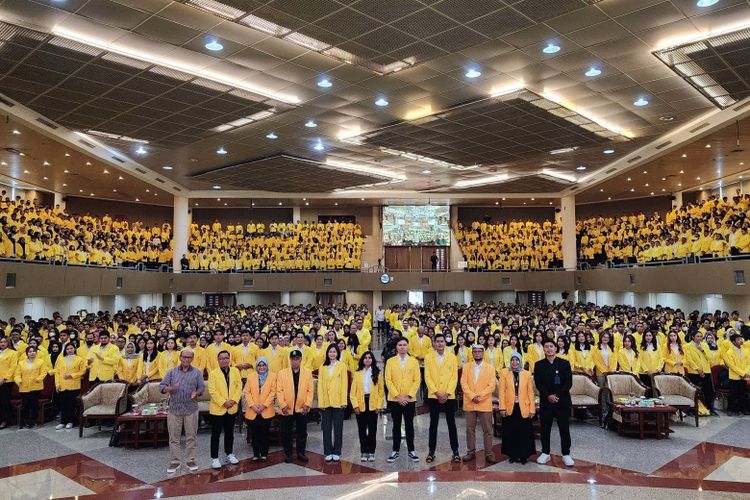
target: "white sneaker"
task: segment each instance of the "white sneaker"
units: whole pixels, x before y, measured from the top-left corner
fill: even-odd
[[[332,458],[333,462],[340,462],[340,456],[338,455],[332,455]]]
[[[368,457],[368,462],[375,462],[375,455],[374,453],[370,453]]]
[[[63,424],[59,424],[54,428],[57,430],[61,430],[65,428],[65,425]]]
[[[172,474],[176,472],[180,467],[181,464],[178,462],[173,462],[168,466],[167,471],[168,474]]]
[[[368,454],[361,454],[361,462],[367,462],[368,460]]]
[[[550,455],[545,453],[541,453],[538,457],[536,461],[539,464],[545,464],[549,463],[551,459]]]
[[[65,425],[65,429],[72,429],[73,425],[72,423],[69,423]]]
[[[576,464],[570,455],[563,455],[562,459],[564,464],[569,467],[572,467]]]
[[[220,469],[221,467],[221,463],[219,459],[218,458],[214,458],[213,460],[212,458],[211,467],[214,469]]]
[[[325,462],[331,462],[333,459],[333,455],[326,455],[324,459]]]
[[[235,465],[239,463],[239,460],[236,458],[234,454],[230,454],[226,456],[226,461],[233,465]]]
[[[392,463],[396,461],[399,457],[399,453],[400,452],[394,451],[388,456],[387,461],[388,463]]]

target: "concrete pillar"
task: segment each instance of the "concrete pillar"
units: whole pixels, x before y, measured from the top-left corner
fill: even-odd
[[[288,291],[282,291],[281,294],[281,304],[284,305],[290,305],[291,303],[291,299],[290,292]]]
[[[380,305],[383,305],[382,298],[382,291],[380,290],[376,290],[372,292],[372,310],[370,311],[373,315],[374,317],[374,311],[376,311]]]
[[[562,237],[562,243],[563,265],[566,270],[575,270],[577,263],[576,232],[575,205],[575,195],[561,197],[561,215]]]
[[[189,201],[187,197],[181,196],[174,196],[173,219],[172,223],[174,242],[174,249],[172,265],[174,273],[181,273],[181,268],[180,261],[183,255],[187,254],[188,245],[189,227],[190,223],[189,218]]]
[[[471,290],[464,290],[463,293],[463,300],[465,305],[470,305],[473,301],[473,291]]]
[[[66,204],[64,200],[64,196],[62,193],[54,192],[54,206],[59,206],[62,211],[66,211]]]
[[[671,203],[673,207],[681,208],[683,205],[683,192],[676,192],[671,195],[676,199]]]
[[[298,206],[294,206],[293,209],[293,221],[295,224],[301,222],[301,208]]]

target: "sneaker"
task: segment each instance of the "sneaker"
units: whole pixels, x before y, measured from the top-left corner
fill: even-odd
[[[388,463],[392,463],[396,461],[399,457],[399,453],[400,452],[394,451],[388,456],[387,461]]]
[[[340,462],[340,456],[338,455],[332,455],[332,459],[334,463],[336,463]]]
[[[228,454],[226,457],[226,461],[231,464],[234,465],[238,464],[240,462],[239,461],[235,456],[234,454]]]
[[[549,463],[551,459],[550,455],[545,453],[541,453],[538,457],[536,461],[539,464],[545,464]]]
[[[569,467],[572,467],[576,464],[570,455],[564,455],[562,458],[564,464]]]
[[[221,463],[219,459],[218,458],[214,458],[213,460],[212,458],[211,467],[214,469],[220,469],[221,467]]]
[[[324,459],[325,462],[329,463],[333,460],[333,456],[331,455],[326,455]]]
[[[420,460],[416,453],[413,451],[412,451],[408,453],[408,455],[409,459],[413,462],[417,462]]]
[[[65,425],[65,429],[71,429],[73,428],[73,424],[71,423],[69,423]]]
[[[375,454],[372,453],[368,455],[368,462],[374,462],[375,460]]]
[[[65,428],[65,425],[63,424],[60,424],[56,425],[55,429],[57,430],[61,430]]]
[[[179,468],[181,464],[178,462],[173,462],[168,466],[167,471],[168,474],[172,474],[176,472]]]
[[[188,471],[194,472],[198,470],[198,466],[195,462],[191,461],[187,462],[187,468],[190,470]]]
[[[367,462],[369,457],[368,454],[361,454],[361,458],[360,461],[363,462]]]

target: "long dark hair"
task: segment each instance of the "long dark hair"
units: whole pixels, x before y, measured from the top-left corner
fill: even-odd
[[[629,339],[631,343],[631,348],[635,354],[636,359],[638,356],[638,348],[637,346],[635,337],[631,334],[627,334],[624,338],[625,339]]]
[[[331,349],[335,350],[337,354],[337,359],[340,359],[341,355],[337,345],[332,343],[327,347],[325,355],[325,359],[323,365],[325,366],[329,366],[330,364],[330,359],[328,355]]]
[[[376,363],[376,359],[372,351],[368,350],[369,351],[364,352],[360,358],[358,365],[358,371],[364,370],[364,360],[365,356],[370,355],[372,360],[371,369],[371,376],[373,384],[377,385],[380,372],[380,370]]]
[[[652,341],[650,343],[653,347],[654,351],[658,350],[658,337],[655,333],[648,331],[650,332],[644,332],[643,336],[642,336],[640,348],[642,350],[647,350],[649,343],[646,339],[646,333],[651,333],[652,337]]]
[[[143,352],[143,362],[154,362],[158,354],[157,346],[156,341],[152,338],[148,338],[146,341]],[[154,348],[150,356],[148,350],[147,345],[150,340],[154,344]]]

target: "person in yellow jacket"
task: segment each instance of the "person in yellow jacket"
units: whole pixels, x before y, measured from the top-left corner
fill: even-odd
[[[685,346],[686,369],[689,380],[697,387],[702,388],[702,393],[703,403],[712,415],[716,415],[713,405],[715,397],[714,389],[712,380],[711,365],[708,352],[708,346],[703,343],[703,335],[700,331],[696,331],[691,342],[687,343]]]
[[[218,367],[209,373],[208,386],[210,397],[209,411],[211,418],[211,456],[213,469],[221,469],[221,463],[218,457],[219,449],[219,441],[223,430],[224,433],[224,450],[227,462],[235,466],[239,461],[233,453],[234,431],[235,419],[239,409],[242,392],[242,383],[240,373],[237,368],[230,366],[231,355],[229,351],[224,350],[219,352],[217,356]]]
[[[87,363],[89,371],[89,380],[96,383],[101,382],[109,382],[114,380],[115,371],[119,365],[120,353],[116,345],[110,343],[110,335],[106,330],[102,330],[99,335],[99,345],[94,345],[89,348],[87,352]]]
[[[267,358],[269,362],[269,368],[272,373],[277,373],[283,369],[288,368],[290,364],[289,350],[286,348],[279,345],[279,338],[277,333],[272,333],[269,338],[270,345],[261,351],[261,355]]]
[[[180,352],[176,348],[176,342],[174,338],[168,338],[165,343],[165,350],[160,353],[158,359],[158,368],[159,378],[163,379],[168,371],[180,364]]]
[[[139,376],[143,369],[142,366],[142,357],[135,353],[135,344],[132,342],[128,342],[125,346],[125,354],[120,359],[119,365],[116,373],[117,379],[131,385],[137,384]]]
[[[437,435],[440,412],[445,413],[446,423],[448,428],[453,462],[457,464],[460,460],[455,414],[457,410],[455,395],[458,379],[458,371],[457,360],[454,354],[446,348],[446,342],[443,334],[435,334],[434,339],[434,349],[427,354],[424,362],[425,382],[428,394],[428,404],[430,412],[429,437],[429,451],[426,459],[427,463],[432,463],[435,458],[435,452],[437,444]]]
[[[639,359],[639,354],[637,350],[636,343],[634,336],[628,333],[623,340],[623,346],[617,353],[617,362],[618,370],[634,374],[634,375],[638,376],[640,372]]]
[[[76,348],[72,343],[68,343],[65,348],[65,352],[59,356],[56,362],[54,372],[55,384],[57,391],[58,402],[61,412],[61,417],[60,422],[56,427],[57,430],[65,429],[71,429],[74,424],[76,399],[80,391],[81,381],[86,371],[86,363],[76,353]]]
[[[296,428],[296,444],[297,458],[304,463],[310,461],[305,454],[307,435],[307,415],[312,407],[314,394],[313,389],[314,385],[311,371],[302,367],[302,352],[294,348],[289,354],[289,367],[279,371],[277,375],[276,395],[281,417],[281,427],[282,444],[285,454],[285,463],[292,463],[292,446],[293,428]]]
[[[222,351],[232,352],[232,348],[230,345],[224,342],[224,327],[217,327],[213,334],[213,342],[207,346],[205,350],[206,362],[206,371],[209,373],[218,368],[218,354]]]
[[[668,336],[667,342],[662,349],[662,354],[664,361],[664,371],[667,373],[672,373],[681,375],[685,375],[685,352],[680,338],[676,332],[671,331]]]
[[[584,373],[589,376],[593,376],[594,366],[594,362],[591,350],[592,347],[586,339],[584,332],[578,332],[575,342],[570,348],[569,353],[571,368],[574,371]]]
[[[187,336],[187,345],[183,349],[183,350],[187,349],[192,350],[194,354],[192,366],[199,370],[202,374],[205,373],[207,364],[206,349],[202,347],[198,344],[198,338],[196,333],[192,332]]]
[[[740,335],[735,333],[730,338],[731,346],[724,352],[724,360],[729,372],[729,391],[728,406],[727,410],[729,415],[736,415],[740,413],[748,414],[744,399],[746,391],[747,380],[750,380],[750,352],[743,348],[744,338]]]
[[[643,335],[641,342],[639,353],[639,363],[640,377],[642,382],[650,388],[652,384],[652,375],[656,373],[661,372],[664,365],[664,361],[657,337],[650,331],[646,331]]]
[[[155,342],[152,338],[145,341],[145,347],[141,357],[142,361],[140,365],[141,369],[139,373],[139,378],[138,383],[143,384],[150,381],[160,380],[159,371],[159,359],[160,353],[157,351]]]
[[[497,377],[504,367],[504,350],[499,346],[494,345],[496,341],[494,335],[488,335],[486,341],[486,345],[484,353],[484,361],[490,364],[496,370],[496,375]]]
[[[359,360],[358,369],[353,376],[350,397],[351,404],[357,420],[362,462],[374,462],[376,446],[378,416],[382,410],[385,402],[383,375],[377,365],[374,355],[371,351],[366,351]]]
[[[348,367],[339,359],[340,355],[339,348],[335,345],[329,345],[326,351],[326,358],[318,373],[318,383],[317,387],[318,405],[322,412],[323,450],[326,462],[339,462],[342,450],[344,408],[345,410],[348,400]]]
[[[254,369],[249,371],[244,390],[246,405],[245,417],[250,423],[248,427],[252,435],[253,462],[266,461],[269,453],[269,447],[270,423],[275,415],[274,400],[276,392],[276,374],[270,372],[267,359],[262,356],[256,359]]]
[[[533,374],[535,363],[544,358],[544,351],[542,341],[543,343],[544,336],[541,331],[536,331],[534,335],[534,342],[527,347],[525,359],[529,371]]]
[[[502,436],[502,453],[510,458],[511,463],[518,462],[525,464],[529,457],[536,452],[532,420],[536,412],[536,407],[534,389],[534,382],[529,371],[523,369],[523,362],[520,353],[514,351],[509,363],[509,368],[502,370],[499,381],[499,413],[503,417]]]
[[[495,391],[496,381],[496,373],[494,367],[484,361],[484,346],[475,343],[472,347],[473,362],[464,365],[461,378],[461,385],[464,395],[463,406],[466,424],[467,453],[462,459],[467,462],[474,460],[476,455],[476,427],[478,421],[482,426],[485,460],[491,464],[497,463],[492,450],[492,396]]]
[[[414,439],[414,422],[416,394],[421,384],[419,361],[408,354],[410,346],[406,338],[400,338],[396,344],[396,356],[391,357],[386,363],[385,370],[385,377],[388,396],[387,407],[391,413],[392,421],[392,451],[387,459],[388,463],[392,463],[399,458],[399,453],[401,441],[401,421],[404,420],[408,454],[411,461],[416,462],[420,460],[415,452]]]
[[[18,352],[11,348],[9,339],[6,337],[0,337],[0,429],[6,428],[12,420],[13,416],[13,409],[11,405],[11,399],[12,385],[14,381],[14,375],[17,367],[18,359]]]
[[[241,337],[241,343],[234,347],[232,351],[232,365],[240,370],[241,377],[244,381],[247,379],[250,372],[254,369],[256,360],[259,354],[259,349],[257,345],[251,341],[251,336],[248,330],[242,332]]]
[[[614,342],[609,332],[604,332],[600,337],[599,346],[592,350],[592,357],[599,385],[603,388],[604,380],[604,373],[613,372],[617,370],[617,356],[614,349]]]
[[[39,395],[44,386],[44,381],[48,374],[48,369],[45,361],[38,357],[36,348],[30,346],[25,349],[26,360],[18,364],[15,374],[15,382],[18,386],[22,401],[20,420],[20,425],[27,428],[34,428],[38,417],[38,403]]]

